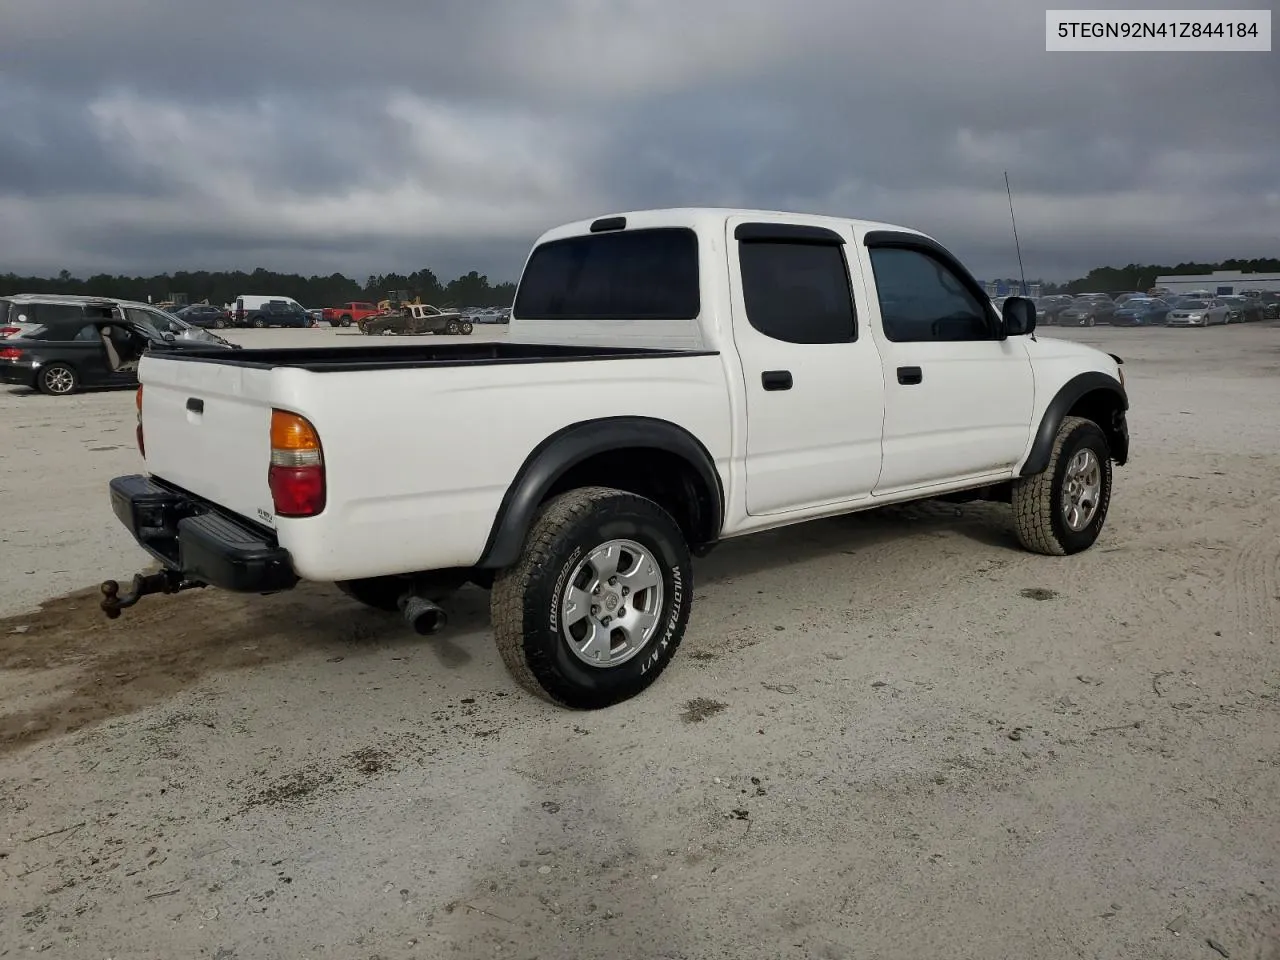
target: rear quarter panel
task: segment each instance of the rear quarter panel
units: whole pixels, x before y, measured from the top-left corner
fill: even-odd
[[[318,431],[324,451],[328,496],[324,513],[314,518],[275,520],[282,545],[290,551],[300,576],[315,580],[349,579],[473,565],[480,557],[502,500],[524,460],[544,438],[576,422],[622,415],[658,417],[686,428],[705,445],[724,477],[730,455],[731,419],[729,397],[720,356],[557,362],[318,373],[297,369],[275,369],[275,403],[309,418]]]

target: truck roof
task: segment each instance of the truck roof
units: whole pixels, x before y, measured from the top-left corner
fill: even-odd
[[[856,230],[892,230],[928,236],[920,231],[899,225],[884,222],[799,212],[741,208],[696,207],[646,209],[608,213],[562,225],[547,231],[538,238],[537,243],[591,232],[591,225],[603,219],[625,218],[627,227],[685,226],[700,231],[721,230],[728,219],[739,217],[768,220],[773,219],[792,223],[833,227],[838,225],[851,226]]]

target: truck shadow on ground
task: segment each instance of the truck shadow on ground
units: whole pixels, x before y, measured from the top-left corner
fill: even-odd
[[[292,591],[272,596],[244,596],[210,589],[147,598],[112,622],[101,614],[97,587],[48,600],[35,614],[0,619],[0,693],[8,709],[0,717],[0,757],[46,738],[74,732],[160,703],[209,674],[257,667],[299,658],[320,660],[426,651],[446,671],[481,668],[472,660],[476,642],[485,642],[489,625],[488,594],[472,586],[458,592],[447,605],[451,622],[446,632],[428,640],[411,633],[399,616],[363,608],[329,585],[305,583]],[[1017,549],[1005,507],[991,504],[954,505],[925,503],[818,521],[727,542],[696,565],[698,587],[747,578],[782,567],[865,551],[904,537],[962,537],[989,548]]]

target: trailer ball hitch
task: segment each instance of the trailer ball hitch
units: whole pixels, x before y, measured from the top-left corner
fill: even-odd
[[[204,583],[185,579],[179,574],[167,569],[156,573],[135,575],[128,591],[122,595],[120,591],[120,584],[114,580],[108,580],[102,583],[100,588],[103,596],[100,607],[109,619],[118,619],[122,610],[137,604],[142,597],[153,594],[173,594],[184,590],[205,587]]]

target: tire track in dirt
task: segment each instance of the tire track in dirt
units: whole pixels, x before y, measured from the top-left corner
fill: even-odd
[[[1278,625],[1277,608],[1280,604],[1280,523],[1268,520],[1257,532],[1246,538],[1231,558],[1226,568],[1224,589],[1234,610],[1237,628],[1244,633],[1270,640],[1276,639]]]

